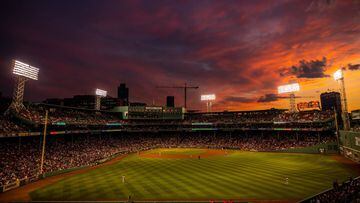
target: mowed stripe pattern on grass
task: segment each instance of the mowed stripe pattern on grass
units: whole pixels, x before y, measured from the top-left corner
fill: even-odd
[[[268,200],[301,199],[329,188],[335,179],[341,181],[350,176],[355,176],[356,172],[339,163],[329,156],[304,154],[245,152],[236,151],[225,156],[216,156],[203,159],[170,159],[146,158],[133,154],[115,164],[95,169],[89,172],[64,179],[56,183],[30,193],[32,200],[116,200],[127,199],[130,194],[135,200],[149,200],[154,199],[158,200],[225,199],[251,199]],[[285,183],[285,177],[289,177],[289,184]],[[152,152],[157,153],[162,150],[157,149]],[[126,181],[122,183],[123,174]]]

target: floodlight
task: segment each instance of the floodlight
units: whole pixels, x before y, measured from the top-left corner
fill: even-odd
[[[96,94],[98,96],[106,97],[107,93],[107,91],[99,89],[96,89],[95,95]]]
[[[206,95],[201,95],[201,101],[211,101],[216,99],[216,98],[215,94],[208,94]]]
[[[211,112],[212,102],[212,100],[213,102],[216,98],[215,94],[208,94],[204,95],[201,95],[201,101],[206,101],[207,108],[207,112]]]
[[[342,79],[343,79],[343,73],[341,69],[337,70],[333,75],[333,76],[336,81]]]
[[[39,69],[35,67],[29,65],[25,63],[21,62],[17,60],[15,60],[13,72],[14,74],[22,76],[30,79],[37,80],[38,80],[38,77]]]
[[[295,92],[300,91],[300,87],[299,83],[290,83],[292,84],[283,85],[278,87],[278,93],[280,94],[285,93],[289,93],[290,95],[289,99],[290,103],[290,112],[294,112],[296,111],[295,104]]]
[[[13,74],[17,76],[16,79],[12,102],[8,108],[7,112],[5,113],[9,113],[12,110],[16,110],[14,111],[19,112],[26,107],[23,104],[23,99],[25,87],[25,83],[30,79],[34,80],[38,80],[38,77],[39,69],[17,60],[13,60]]]
[[[291,93],[295,92],[300,91],[300,85],[297,83],[293,83],[291,84],[283,85],[278,87],[278,92],[279,94],[286,93]]]
[[[334,79],[337,81],[339,81],[341,88],[340,87],[342,102],[341,101],[342,109],[342,114],[343,124],[344,130],[349,130],[350,128],[350,124],[348,112],[347,101],[346,93],[345,88],[345,83],[344,79],[343,70],[342,69],[338,69],[333,75]]]

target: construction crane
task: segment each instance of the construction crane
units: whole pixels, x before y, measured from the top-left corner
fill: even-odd
[[[184,91],[184,107],[187,108],[187,90],[190,89],[197,89],[200,87],[196,86],[188,86],[187,83],[184,83],[184,86],[158,86],[155,88],[170,88],[183,89]]]

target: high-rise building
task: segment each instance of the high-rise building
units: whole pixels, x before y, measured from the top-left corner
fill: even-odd
[[[323,92],[325,93],[321,93],[320,97],[321,103],[321,107],[322,111],[326,111],[329,110],[333,111],[336,110],[337,116],[338,125],[341,126],[343,126],[342,115],[341,96],[339,92]]]
[[[174,96],[167,96],[166,99],[166,106],[169,107],[175,107],[175,103]]]
[[[330,110],[334,110],[334,109],[339,113],[343,112],[342,111],[341,104],[341,97],[339,92],[324,92],[326,93],[321,93],[320,97],[321,103],[322,112],[323,111]]]
[[[118,98],[122,100],[124,104],[124,105],[128,105],[129,103],[129,88],[125,86],[127,85],[125,83],[121,83],[119,87],[118,88]]]

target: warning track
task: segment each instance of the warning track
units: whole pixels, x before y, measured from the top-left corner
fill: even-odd
[[[198,159],[200,155],[200,158],[206,158],[214,156],[223,156],[227,155],[232,152],[229,152],[225,150],[217,150],[209,149],[202,153],[194,154],[169,154],[160,152],[156,153],[157,152],[151,153],[144,153],[144,152],[139,154],[140,157],[150,158],[154,158],[173,159]]]

